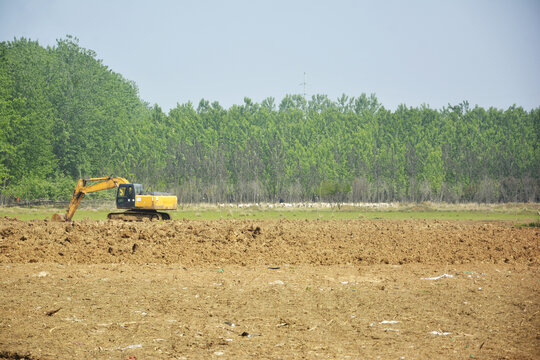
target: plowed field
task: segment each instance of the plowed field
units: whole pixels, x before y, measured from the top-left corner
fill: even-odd
[[[540,230],[499,222],[416,220],[341,220],[331,221],[299,220],[235,220],[150,222],[82,221],[58,223],[0,218],[0,359],[164,359],[233,358],[448,359],[540,359]]]

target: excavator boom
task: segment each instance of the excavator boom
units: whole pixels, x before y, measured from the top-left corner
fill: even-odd
[[[121,184],[128,184],[129,182],[127,179],[119,177],[99,177],[101,178],[80,179],[76,186],[67,211],[65,215],[59,214],[54,214],[52,218],[53,221],[71,221],[74,214],[83,198],[86,194],[98,191],[110,189],[117,187]],[[89,186],[88,183],[94,183]]]

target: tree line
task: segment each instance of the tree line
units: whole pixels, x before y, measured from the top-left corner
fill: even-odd
[[[529,111],[515,105],[506,109],[472,107],[466,102],[436,110],[428,106],[412,107],[400,105],[394,112],[385,108],[374,94],[351,97],[344,95],[334,100],[325,95],[314,95],[309,100],[300,95],[287,95],[279,101],[270,97],[258,103],[246,97],[243,103],[225,108],[218,103],[202,99],[197,105],[190,102],[179,104],[166,114],[157,104],[152,106],[140,99],[136,84],[105,66],[93,51],[80,47],[76,38],[68,36],[51,47],[42,47],[38,42],[23,38],[0,43],[0,198],[3,202],[14,198],[63,200],[70,198],[76,179],[108,175],[123,176],[152,190],[174,192],[181,202],[348,201],[376,202],[399,201],[495,202],[540,201],[540,107]]]

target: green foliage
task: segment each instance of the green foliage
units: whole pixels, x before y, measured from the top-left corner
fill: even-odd
[[[350,184],[342,184],[336,181],[331,180],[327,180],[322,182],[319,189],[319,193],[322,199],[328,200],[332,202],[336,202],[345,201],[346,195],[351,192],[352,188]]]
[[[18,197],[23,201],[32,200],[69,200],[75,186],[75,182],[71,179],[67,177],[58,177],[53,180],[40,178],[33,176],[31,177],[26,177],[16,184],[9,187],[9,188],[5,193],[15,198]]]
[[[524,224],[523,227],[540,228],[540,221],[535,221],[537,222],[533,222],[526,224]]]
[[[309,100],[299,95],[287,95],[282,99],[266,98],[259,104],[246,97],[242,104],[225,109],[218,103],[203,99],[195,106],[191,103],[179,104],[166,115],[157,104],[152,106],[140,100],[136,85],[106,67],[94,52],[80,47],[76,38],[68,36],[53,47],[43,48],[36,42],[22,38],[0,43],[0,200],[18,196],[25,199],[69,199],[76,178],[110,175],[122,176],[145,185],[150,190],[175,192],[182,202],[328,201],[333,202],[356,201],[478,201],[482,202],[513,201],[540,201],[540,107],[529,112],[515,105],[505,110],[492,108],[470,107],[467,102],[437,110],[424,106],[417,108],[400,106],[394,111],[385,110],[374,94],[351,97],[344,94],[334,101],[325,95],[314,95]]]

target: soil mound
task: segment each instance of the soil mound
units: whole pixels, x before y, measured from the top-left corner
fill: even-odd
[[[302,264],[306,265],[425,264],[502,263],[538,265],[540,259],[539,228],[516,228],[503,223],[463,222],[449,222],[434,220],[403,220],[399,221],[381,220],[320,221],[306,220],[259,220],[173,221],[161,222],[78,221],[69,223],[57,223],[46,221],[21,221],[9,218],[0,219],[0,263],[34,263],[49,262],[69,264],[123,263],[127,264],[172,263],[191,265],[207,265]]]

